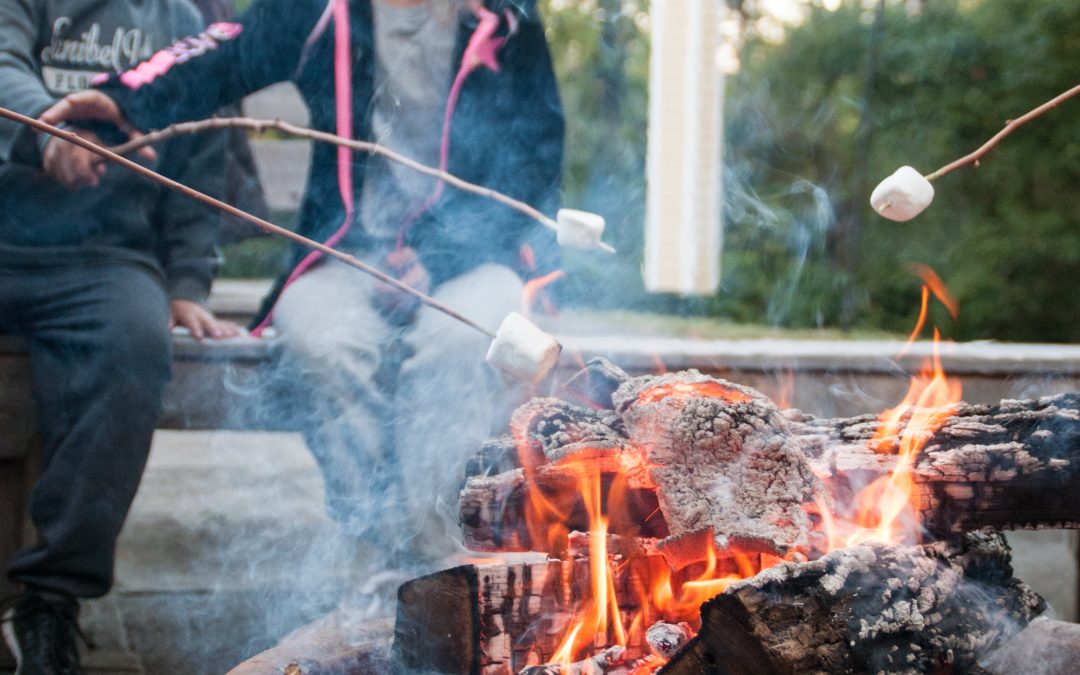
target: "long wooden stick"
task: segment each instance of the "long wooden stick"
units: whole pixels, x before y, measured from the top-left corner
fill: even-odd
[[[925,176],[927,180],[932,181],[956,169],[969,164],[977,164],[981,158],[987,154],[1004,138],[1024,124],[1080,93],[1080,85],[1077,85],[1016,119],[1009,121],[1005,127],[977,150]]]
[[[252,224],[267,232],[283,237],[346,263],[415,298],[424,304],[451,317],[492,339],[496,338],[495,334],[474,321],[416,289],[350,255],[276,225],[215,198],[193,189],[134,162],[75,134],[7,109],[0,106],[0,116],[77,145],[160,184]]]
[[[333,134],[291,124],[278,119],[271,120],[242,117],[216,117],[198,121],[178,123],[137,137],[123,144],[110,148],[115,154],[125,155],[144,147],[166,140],[175,136],[201,133],[210,130],[237,128],[262,133],[271,128],[287,135],[350,148],[359,151],[382,156],[418,172],[441,180],[463,191],[472,193],[501,203],[535,220],[552,231],[557,231],[557,223],[532,206],[496,190],[464,180],[446,171],[426,165],[376,143],[346,138]],[[614,253],[616,249],[603,242],[597,242],[596,247],[608,253]]]

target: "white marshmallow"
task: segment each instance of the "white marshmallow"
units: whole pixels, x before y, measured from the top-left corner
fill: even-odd
[[[600,245],[600,241],[605,229],[605,220],[602,215],[575,209],[560,209],[557,213],[556,219],[557,229],[557,241],[560,246],[571,248],[588,249],[594,248]]]
[[[920,172],[909,166],[903,166],[877,186],[871,196],[871,205],[880,215],[898,222],[908,221],[916,216],[929,206],[934,196],[933,186]]]
[[[486,355],[486,361],[491,365],[518,379],[534,382],[539,382],[545,377],[558,360],[561,352],[561,345],[551,336],[545,333],[518,312],[512,312],[505,318],[497,331]]]

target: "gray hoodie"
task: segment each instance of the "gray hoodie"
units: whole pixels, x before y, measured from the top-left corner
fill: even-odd
[[[48,139],[14,123],[0,120],[0,267],[7,261],[19,264],[76,264],[100,257],[128,259],[161,271],[171,298],[204,299],[218,261],[214,248],[220,219],[214,211],[119,167],[109,166],[99,187],[70,192],[41,173],[41,150]],[[86,87],[97,74],[124,71],[181,37],[197,32],[202,25],[198,13],[187,0],[1,0],[0,5],[0,105],[35,118],[61,96]],[[221,134],[207,134],[170,141],[160,147],[156,170],[204,192],[219,195],[223,187],[224,140]]]

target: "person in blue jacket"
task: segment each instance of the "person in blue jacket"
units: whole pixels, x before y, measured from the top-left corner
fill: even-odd
[[[216,109],[273,83],[292,80],[304,97],[315,129],[377,142],[427,164],[440,165],[465,180],[490,187],[550,212],[558,202],[564,135],[563,115],[543,25],[532,0],[258,0],[233,23],[216,24],[130,71],[112,75],[94,90],[71,96],[43,117],[47,121],[106,119],[131,131],[161,128],[175,122],[209,117]],[[405,552],[408,561],[422,566],[451,551],[456,538],[456,497],[465,462],[513,399],[483,361],[486,339],[352,269],[296,249],[257,323],[264,327],[267,313],[284,344],[282,376],[304,386],[305,395],[289,405],[305,413],[304,436],[323,469],[329,510],[347,529],[380,550]],[[493,201],[449,188],[378,157],[317,144],[297,224],[300,234],[333,244],[389,272],[491,328],[520,304],[522,280],[533,268],[548,272],[554,257],[554,239],[534,221]]]

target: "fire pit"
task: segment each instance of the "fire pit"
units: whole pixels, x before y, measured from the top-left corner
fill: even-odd
[[[563,388],[564,399],[535,399],[514,413],[509,434],[485,444],[469,466],[461,498],[461,520],[466,546],[484,552],[538,552],[531,560],[462,566],[408,582],[400,590],[393,658],[406,671],[459,673],[750,672],[979,672],[978,662],[1025,628],[1045,607],[1043,600],[1013,576],[1004,539],[992,528],[1080,526],[1080,411],[1080,395],[1067,395],[989,406],[965,405],[937,362],[915,379],[905,403],[883,415],[829,420],[781,410],[755,390],[692,372],[632,378],[607,362],[594,361]]]

